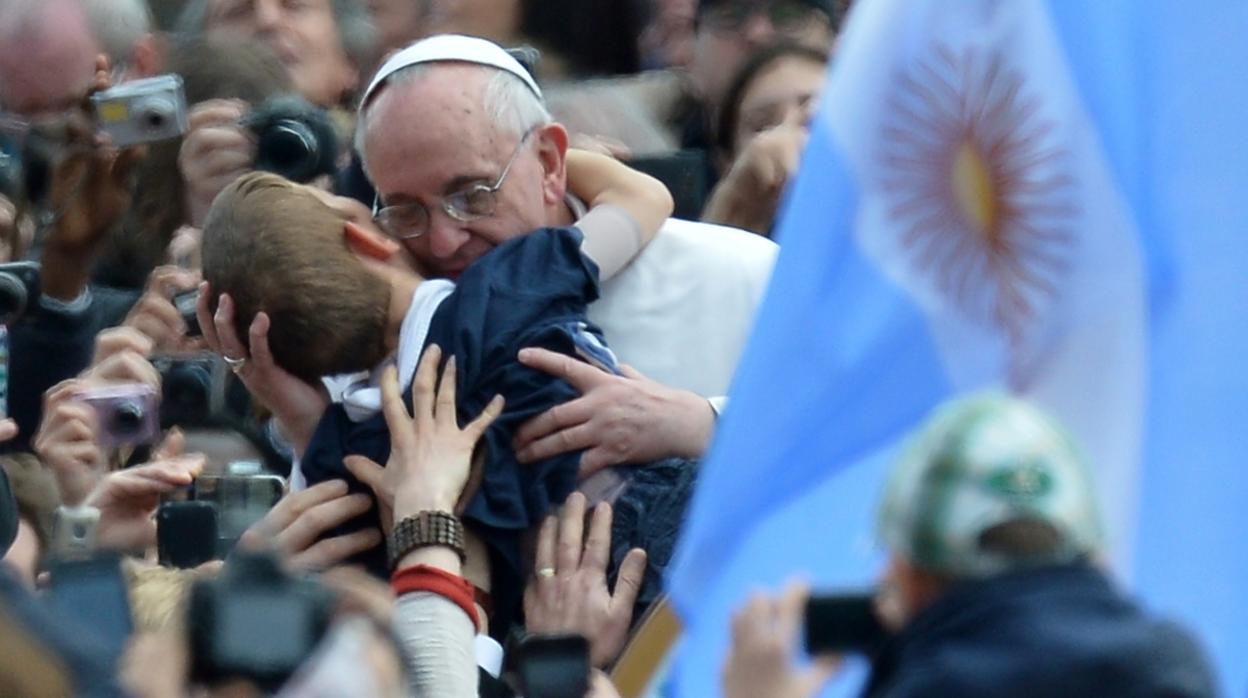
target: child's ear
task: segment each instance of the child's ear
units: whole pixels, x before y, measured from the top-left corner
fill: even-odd
[[[361,225],[352,221],[344,221],[344,236],[350,249],[355,253],[362,256],[379,260],[386,261],[400,250],[399,243],[370,227]]]

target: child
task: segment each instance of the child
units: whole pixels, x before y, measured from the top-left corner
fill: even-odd
[[[510,447],[516,430],[530,418],[578,396],[569,384],[519,364],[517,354],[522,347],[543,346],[614,370],[616,362],[600,332],[586,320],[586,307],[598,297],[599,267],[618,271],[654,236],[672,209],[671,196],[661,184],[608,158],[584,153],[568,154],[569,181],[576,195],[590,203],[591,210],[575,227],[541,229],[503,243],[468,268],[456,282],[422,279],[401,263],[401,253],[392,241],[344,220],[308,191],[267,174],[248,175],[228,187],[214,204],[204,228],[204,274],[215,293],[228,293],[236,305],[235,320],[241,335],[257,311],[270,315],[269,344],[278,365],[310,382],[329,374],[372,369],[388,356],[396,357],[401,385],[408,385],[423,348],[435,343],[457,362],[458,410],[462,416],[479,414],[496,393],[506,397],[506,408],[483,438],[486,459],[479,490],[467,502],[462,514],[466,526],[489,545],[495,610],[492,629],[503,630],[518,610],[522,585],[520,539],[576,487],[579,451],[522,467]],[[335,404],[327,410],[300,464],[308,484],[345,477],[357,491],[368,491],[344,470],[343,456],[361,455],[383,464],[389,452],[389,436],[381,414],[354,422],[347,405]],[[384,550],[370,560],[375,571],[383,571]],[[625,551],[630,540],[619,540],[616,548]]]

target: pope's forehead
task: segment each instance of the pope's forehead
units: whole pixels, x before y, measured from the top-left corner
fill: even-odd
[[[378,94],[370,108],[370,121],[384,122],[398,120],[408,121],[414,117],[440,119],[447,118],[462,125],[476,120],[489,121],[484,105],[486,88],[493,71],[485,67],[462,64],[430,64],[411,76],[400,76]]]

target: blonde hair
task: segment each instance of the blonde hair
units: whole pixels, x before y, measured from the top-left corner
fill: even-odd
[[[215,576],[220,565],[210,563],[195,569],[180,569],[155,566],[131,559],[124,559],[122,565],[128,587],[135,632],[142,633],[184,629],[185,616],[191,587],[195,581]]]

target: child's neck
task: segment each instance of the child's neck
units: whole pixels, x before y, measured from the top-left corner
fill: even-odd
[[[426,280],[413,271],[401,272],[393,271],[386,275],[391,289],[387,317],[385,337],[387,351],[392,355],[398,350],[403,323],[410,311],[416,289]]]

